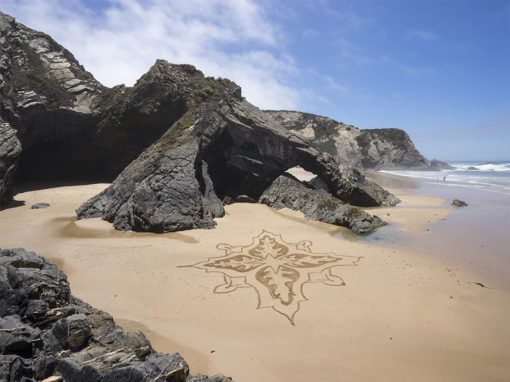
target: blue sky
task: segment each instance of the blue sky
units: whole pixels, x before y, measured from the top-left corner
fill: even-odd
[[[78,60],[104,84],[110,86],[120,83],[131,85],[160,57],[175,63],[192,63],[208,75],[228,77],[240,84],[247,99],[262,109],[291,109],[319,114],[362,128],[401,128],[408,132],[419,150],[427,157],[445,160],[510,160],[510,1],[326,1],[299,0],[290,1],[262,0],[121,0],[103,1],[71,0],[0,0],[0,9],[30,27],[46,32],[74,53]]]

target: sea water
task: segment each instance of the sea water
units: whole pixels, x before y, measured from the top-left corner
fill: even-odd
[[[510,161],[455,161],[447,163],[454,169],[435,171],[414,171],[410,170],[396,171],[380,171],[382,172],[419,179],[431,183],[441,183],[445,185],[459,186],[498,192],[510,195]]]

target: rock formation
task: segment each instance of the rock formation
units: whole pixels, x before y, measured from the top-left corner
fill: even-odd
[[[451,204],[452,206],[457,207],[465,207],[469,205],[464,201],[458,199],[454,199]]]
[[[318,152],[304,139],[284,128],[269,115],[261,111],[242,98],[240,88],[230,80],[206,77],[191,65],[174,65],[159,59],[133,87],[117,86],[110,89],[102,85],[76,61],[72,54],[48,36],[19,24],[11,17],[0,13],[0,116],[16,131],[17,141],[6,124],[0,136],[9,137],[5,165],[3,159],[0,175],[5,187],[2,199],[6,202],[12,193],[12,179],[25,180],[112,180],[117,177],[109,188],[77,209],[78,218],[100,217],[113,223],[117,229],[160,232],[213,227],[215,218],[224,215],[222,199],[238,200],[243,195],[257,201],[266,188],[289,168],[298,165],[316,174],[324,183],[331,194],[346,203],[363,206],[394,205],[399,200],[374,183],[366,180],[357,170],[341,166],[328,154]]]
[[[276,209],[287,208],[303,212],[307,219],[343,226],[351,229],[354,233],[364,235],[385,224],[379,217],[371,215],[357,208],[344,203],[340,199],[333,197],[327,190],[304,184],[289,174],[284,174],[277,178],[264,192],[258,201]]]
[[[209,378],[203,375],[189,376],[189,367],[183,358],[177,353],[170,355],[156,352],[142,332],[125,331],[117,325],[109,314],[95,309],[72,295],[66,275],[51,262],[33,253],[20,249],[0,250],[0,381],[38,381],[52,377],[63,382],[89,381],[94,382],[120,381],[131,382],[149,381],[202,382],[229,382],[230,378],[218,375]]]
[[[331,154],[339,163],[365,169],[400,169],[435,170],[452,167],[447,164],[436,160],[429,161],[420,154],[405,131],[398,129],[360,129],[351,125],[347,125],[329,118],[307,113],[291,111],[265,111],[283,126],[295,133],[309,140],[313,147],[319,151]]]
[[[194,70],[195,82],[203,83],[203,88],[191,95],[187,103],[187,111],[160,139],[148,148],[122,172],[109,188],[80,207],[77,211],[79,218],[100,217],[113,223],[117,229],[126,230],[162,232],[196,228],[210,228],[215,224],[213,219],[224,214],[222,200],[226,197],[236,201],[241,194],[256,200],[273,181],[288,169],[298,165],[318,175],[328,187],[329,191],[343,201],[363,206],[393,205],[399,201],[379,186],[366,180],[357,170],[339,166],[330,155],[319,153],[301,138],[283,128],[265,113],[256,108],[241,97],[241,89],[231,81],[201,77]],[[150,70],[146,76],[162,86],[176,82],[173,66],[160,59]]]
[[[0,206],[7,203],[12,199],[14,182],[13,181],[14,175],[16,171],[20,153],[21,153],[21,145],[16,136],[16,131],[6,122],[0,117]]]

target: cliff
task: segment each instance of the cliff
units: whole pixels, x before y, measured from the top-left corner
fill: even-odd
[[[354,126],[341,123],[329,118],[312,114],[293,111],[265,111],[284,127],[308,140],[318,151],[330,153],[339,163],[364,169],[398,169],[437,170],[443,168],[451,168],[447,164],[436,160],[430,161],[423,157],[415,147],[407,133],[399,129],[360,129]]]

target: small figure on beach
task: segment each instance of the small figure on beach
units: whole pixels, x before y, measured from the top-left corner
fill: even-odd
[[[443,176],[443,181],[446,181],[446,176]]]

